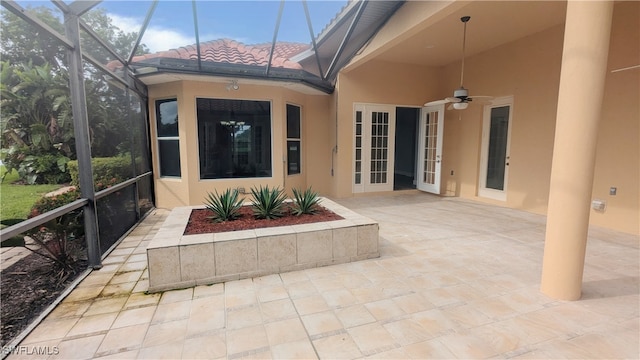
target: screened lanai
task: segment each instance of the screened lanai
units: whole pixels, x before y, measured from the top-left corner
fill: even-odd
[[[30,186],[51,186],[48,192],[38,195],[35,206],[15,215],[4,208],[11,201],[9,188],[2,188],[3,215],[2,220],[3,278],[10,282],[10,274],[31,273],[27,259],[38,264],[37,276],[46,277],[55,271],[54,291],[46,287],[41,291],[53,294],[42,301],[23,300],[24,306],[18,311],[6,299],[17,296],[3,285],[3,323],[7,325],[10,312],[23,312],[10,331],[3,330],[2,345],[19,342],[20,332],[38,322],[71,289],[92,270],[103,267],[102,261],[117,245],[121,239],[155,207],[147,85],[195,76],[206,76],[226,84],[229,90],[241,83],[275,83],[302,93],[329,94],[333,92],[338,71],[365,45],[392,14],[402,5],[401,1],[135,1],[2,1],[2,147],[3,185],[13,181]],[[15,293],[26,290],[21,287],[15,287]]]

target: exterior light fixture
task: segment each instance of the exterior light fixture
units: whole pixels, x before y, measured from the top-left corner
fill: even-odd
[[[459,110],[463,110],[467,108],[469,104],[468,102],[457,102],[459,103],[454,103],[452,104],[454,109]]]
[[[226,90],[229,91],[233,90],[235,91],[239,90],[239,86],[237,80],[232,80],[232,82],[226,86]]]

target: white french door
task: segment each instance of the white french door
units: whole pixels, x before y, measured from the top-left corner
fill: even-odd
[[[395,131],[395,106],[381,105],[356,104],[354,118],[354,153],[353,192],[393,191]]]
[[[481,158],[478,195],[484,197],[506,202],[507,195],[508,175],[510,157],[509,155],[513,97],[496,98],[491,104],[484,107]]]
[[[444,118],[444,105],[424,107],[421,112],[419,124],[419,128],[417,182],[416,185],[419,190],[436,194],[440,194],[441,180],[442,151]]]

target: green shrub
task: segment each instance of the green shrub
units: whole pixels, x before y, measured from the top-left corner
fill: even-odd
[[[313,191],[310,187],[304,191],[293,188],[292,190],[294,195],[294,202],[292,206],[292,212],[297,216],[304,214],[315,214],[319,211],[318,206],[320,200],[318,196],[318,193]]]
[[[73,188],[71,190],[58,195],[52,196],[44,196],[35,202],[31,209],[30,218],[47,212],[55,209],[62,206],[70,203],[80,198],[80,194],[77,189]]]
[[[242,200],[238,200],[239,192],[237,189],[228,189],[219,195],[217,191],[213,194],[209,192],[205,203],[207,209],[213,212],[213,214],[210,218],[215,221],[218,222],[233,220],[237,219],[240,215],[240,209],[242,206]]]
[[[254,187],[251,188],[252,198],[252,205],[254,216],[261,219],[274,219],[283,216],[285,208],[284,203],[286,196],[283,190],[278,187],[275,187],[271,189],[267,186],[263,187],[261,186],[257,189]]]
[[[119,156],[117,157],[95,158],[92,159],[93,176],[95,190],[99,191],[131,178],[133,171],[133,165],[129,156]],[[72,161],[69,161],[68,166],[71,177],[71,184],[75,186],[79,186],[79,172],[77,159]]]
[[[61,155],[45,154],[36,157],[36,173],[43,183],[50,184],[61,184],[69,182],[70,176],[67,170],[67,163],[71,160],[67,157]]]
[[[27,146],[12,146],[11,148],[0,150],[0,156],[9,174],[14,168],[18,173],[20,179],[25,183],[30,185],[37,184],[63,184],[70,180],[69,172],[67,170],[67,164],[71,159],[59,153],[44,153],[35,151]]]

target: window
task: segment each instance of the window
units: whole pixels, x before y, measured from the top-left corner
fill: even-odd
[[[287,117],[287,167],[288,175],[300,174],[301,170],[301,110],[299,106],[291,105],[287,104],[286,119]]]
[[[159,155],[160,173],[160,177],[181,177],[180,162],[180,155],[179,144],[177,100],[175,99],[156,100],[156,113],[158,148]]]
[[[267,177],[272,177],[271,142],[271,117],[270,102],[266,101],[234,100],[222,99],[197,99],[197,114],[199,147],[200,179]]]

